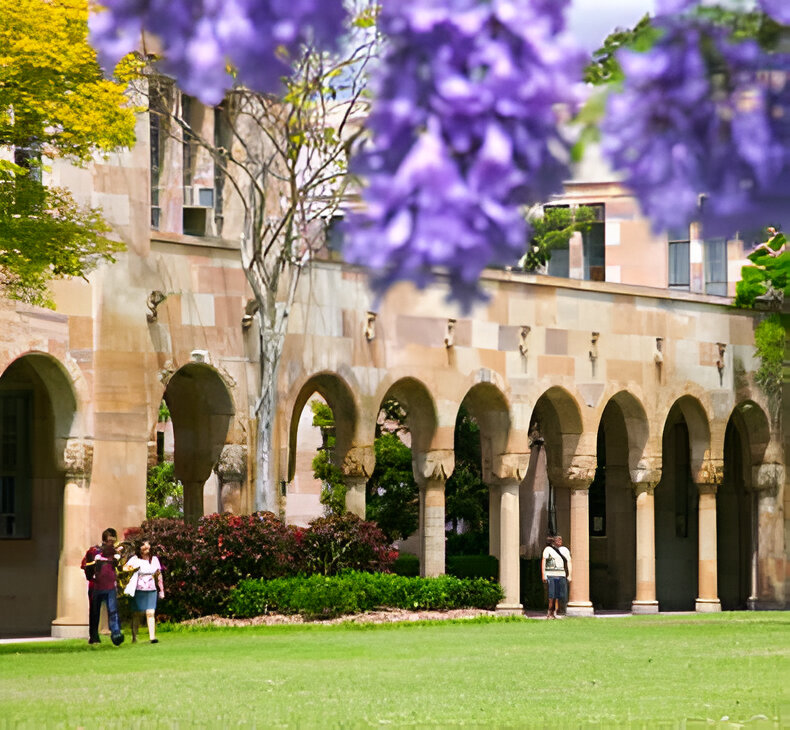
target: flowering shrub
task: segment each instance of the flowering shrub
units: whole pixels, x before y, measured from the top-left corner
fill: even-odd
[[[156,519],[145,521],[135,535],[150,538],[153,551],[162,563],[165,586],[165,599],[159,604],[158,611],[165,619],[178,620],[222,611],[233,587],[245,578],[268,579],[314,573],[331,573],[351,569],[372,571],[389,569],[397,554],[390,550],[385,537],[377,527],[352,515],[322,518],[315,521],[306,529],[285,525],[268,511],[250,515],[214,514],[203,517],[196,527],[173,519]]]
[[[397,557],[397,551],[390,549],[385,535],[374,523],[365,521],[353,514],[348,513],[341,515],[334,515],[313,520],[301,539],[305,562],[305,572],[326,575],[334,575],[347,570],[388,571]]]
[[[504,595],[499,585],[484,579],[460,579],[449,576],[430,578],[405,577],[393,574],[351,572],[336,576],[317,576],[242,581],[232,592],[227,605],[227,613],[232,616],[249,617],[270,613],[299,614],[312,618],[328,618],[340,615],[368,611],[378,608],[396,608],[416,610],[447,610],[457,608],[493,609]]]

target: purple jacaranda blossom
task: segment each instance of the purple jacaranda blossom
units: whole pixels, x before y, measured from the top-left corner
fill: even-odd
[[[563,35],[565,0],[390,0],[382,6],[381,27],[388,40],[383,67],[375,85],[375,99],[368,124],[372,137],[354,158],[352,169],[364,179],[364,209],[349,216],[346,258],[372,268],[371,286],[378,295],[396,280],[409,280],[421,286],[433,280],[437,268],[449,274],[450,297],[466,308],[482,296],[478,278],[488,264],[513,264],[524,252],[528,231],[520,206],[543,201],[560,189],[568,174],[567,147],[558,130],[558,107],[573,106],[583,58],[568,38]]]
[[[784,24],[790,24],[790,2],[787,0],[758,0],[758,4],[761,10],[778,22]],[[656,11],[658,15],[670,15],[684,12],[692,8],[700,5],[699,0],[656,0]]]
[[[655,21],[663,34],[649,52],[620,51],[619,57],[625,77],[622,93],[611,94],[602,126],[604,152],[636,196],[656,231],[701,221],[708,235],[730,235],[739,230],[780,222],[790,214],[790,201],[786,189],[790,134],[788,128],[790,86],[787,80],[788,58],[784,53],[766,54],[752,41],[732,43],[726,30],[701,20],[664,18]]]
[[[141,31],[156,36],[164,50],[163,70],[174,76],[185,91],[207,104],[218,104],[234,81],[229,65],[247,87],[263,92],[278,91],[282,77],[290,73],[289,59],[297,55],[302,44],[313,42],[322,48],[331,48],[342,34],[345,16],[342,0],[102,0],[103,10],[90,16],[91,39],[104,66],[111,69],[122,55],[141,48]]]

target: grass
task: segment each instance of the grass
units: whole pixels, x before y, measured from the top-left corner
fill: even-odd
[[[426,622],[381,626],[313,625],[220,629],[174,627],[160,633],[158,645],[89,646],[78,641],[0,645],[0,728],[63,727],[67,728],[318,727],[395,726],[624,727],[743,727],[790,727],[790,612],[579,619],[549,622],[523,619]]]

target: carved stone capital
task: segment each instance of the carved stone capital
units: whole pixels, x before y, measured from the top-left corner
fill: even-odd
[[[236,444],[230,444],[223,447],[219,460],[215,466],[214,469],[221,483],[226,484],[232,482],[243,482],[246,480],[247,466],[247,446]]]
[[[63,460],[67,479],[74,480],[90,479],[92,468],[93,448],[92,444],[74,439],[69,439],[66,444],[63,454]]]
[[[752,467],[752,488],[756,491],[764,492],[767,494],[777,494],[784,481],[785,469],[784,465],[777,463],[764,463],[759,465]]]
[[[554,486],[573,490],[588,489],[594,477],[596,470],[594,456],[591,461],[586,459],[573,462],[567,469],[549,468],[549,478]]]
[[[453,473],[455,462],[455,455],[453,450],[436,450],[425,452],[417,452],[414,457],[414,465],[415,477],[418,482],[429,480],[445,480]]]
[[[653,482],[641,481],[643,482],[633,483],[633,487],[635,495],[638,496],[641,494],[653,495],[658,482]]]
[[[716,494],[718,490],[719,484],[714,482],[697,482],[696,485],[699,495],[712,494]]]
[[[722,483],[723,479],[724,469],[722,460],[717,460],[707,459],[702,464],[697,472],[694,476],[694,482],[698,484],[704,484],[708,483],[717,485]]]
[[[343,474],[350,477],[369,478],[372,474],[375,468],[375,452],[373,446],[356,446],[349,449],[345,456],[341,467]]]
[[[630,477],[631,481],[635,486],[644,483],[653,484],[653,488],[661,480],[662,474],[662,466],[660,460],[652,458],[646,458],[640,460],[635,468],[630,470]]]
[[[494,456],[491,475],[494,480],[501,481],[509,481],[513,480],[521,482],[526,475],[529,465],[530,454],[526,453],[507,453]]]

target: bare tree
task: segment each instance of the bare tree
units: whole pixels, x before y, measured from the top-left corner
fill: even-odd
[[[279,510],[273,470],[273,435],[277,393],[277,372],[283,348],[289,314],[304,265],[325,245],[327,226],[338,213],[352,179],[348,172],[348,154],[362,127],[367,108],[365,85],[378,40],[375,31],[375,7],[366,0],[356,0],[351,28],[340,55],[333,56],[307,49],[294,65],[294,73],[285,83],[285,94],[279,98],[238,87],[231,90],[216,111],[217,126],[212,140],[201,134],[172,93],[160,93],[169,83],[148,70],[149,111],[159,116],[167,133],[204,151],[213,161],[224,209],[244,221],[240,233],[242,264],[258,305],[254,309],[260,345],[260,395],[255,407],[257,434],[255,509]]]

